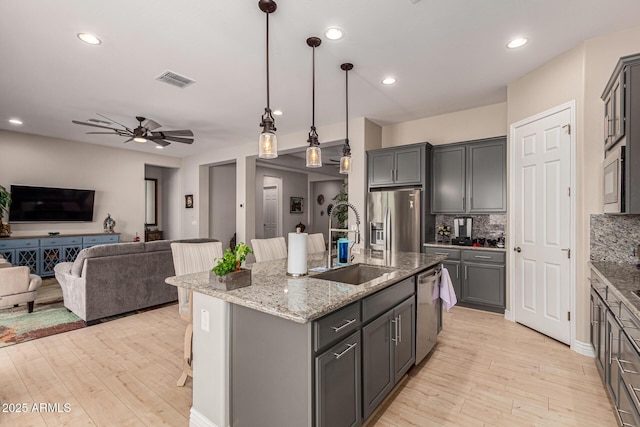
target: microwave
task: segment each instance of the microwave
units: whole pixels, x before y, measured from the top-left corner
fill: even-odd
[[[605,213],[625,213],[625,146],[623,145],[609,151],[603,163],[603,207]]]

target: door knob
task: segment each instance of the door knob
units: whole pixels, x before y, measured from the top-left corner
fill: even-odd
[[[514,251],[518,252],[519,253],[521,252],[521,248],[519,247],[514,247]]]

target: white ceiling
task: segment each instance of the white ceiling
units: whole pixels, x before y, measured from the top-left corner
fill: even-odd
[[[266,105],[265,60],[265,15],[257,7],[257,1],[79,0],[51,1],[1,0],[0,5],[0,128],[10,130],[157,153],[152,144],[122,143],[124,137],[84,134],[94,129],[72,124],[71,119],[85,121],[101,113],[132,128],[138,114],[162,123],[162,129],[192,129],[196,137],[193,146],[174,143],[159,153],[179,157],[194,155],[219,147],[258,140],[260,118]],[[271,58],[271,108],[285,111],[275,122],[280,135],[308,129],[311,123],[311,50],[304,41],[310,36],[323,36],[323,43],[316,51],[316,126],[344,121],[344,73],[339,67],[342,62],[353,62],[354,68],[350,75],[350,117],[367,117],[383,125],[506,101],[506,85],[586,39],[637,25],[640,8],[638,0],[277,0],[278,10],[270,16]],[[167,69],[195,79],[196,83],[182,90],[153,80]],[[104,41],[100,46],[85,45],[75,37],[78,32],[93,32]],[[334,24],[344,29],[345,37],[339,41],[324,40],[323,31]],[[506,50],[505,42],[520,34],[529,38],[529,44],[519,50]],[[399,81],[391,87],[379,84],[385,75],[395,75]],[[19,128],[6,121],[16,116],[25,123]]]

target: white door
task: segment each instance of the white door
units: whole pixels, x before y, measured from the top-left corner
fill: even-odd
[[[572,224],[570,196],[571,170],[571,108],[567,108],[515,127],[512,142],[515,181],[512,189],[515,211],[512,217],[514,224],[514,275],[515,302],[514,311],[515,321],[567,344],[571,342],[571,323],[569,319],[572,277],[570,257],[570,248]]]
[[[278,190],[276,186],[263,187],[263,208],[264,230],[264,238],[272,238],[278,236],[278,229],[277,225],[278,221]]]

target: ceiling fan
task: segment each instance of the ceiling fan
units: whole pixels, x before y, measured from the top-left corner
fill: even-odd
[[[172,142],[176,142],[190,144],[194,142],[193,138],[194,134],[191,130],[169,130],[155,131],[162,126],[153,120],[139,116],[135,117],[139,124],[136,128],[132,129],[105,116],[98,113],[98,115],[110,121],[108,122],[90,119],[94,123],[72,120],[72,123],[111,130],[108,132],[87,132],[87,134],[111,134],[130,138],[123,142],[135,141],[142,143],[151,141],[162,147],[168,146]],[[111,122],[120,125],[122,128],[106,126],[105,124],[111,124]]]

